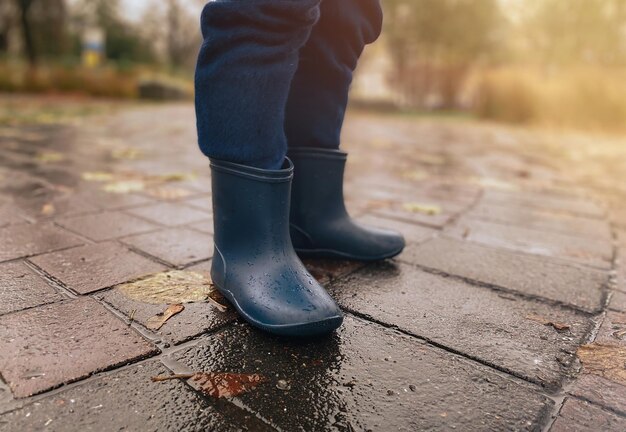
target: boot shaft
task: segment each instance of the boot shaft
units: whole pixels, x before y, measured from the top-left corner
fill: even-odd
[[[291,184],[293,176],[293,165],[288,159],[283,170],[267,170],[211,159],[212,177],[212,195],[214,218],[214,243],[219,250],[229,250],[243,248],[261,252],[273,247],[284,247],[284,238],[289,239],[289,215]],[[229,248],[222,248],[226,244]]]
[[[288,154],[295,166],[294,179],[292,187],[291,218],[292,224],[305,226],[319,218],[330,220],[346,217],[347,213],[344,202],[343,187],[343,181],[347,154],[338,150],[302,147],[290,149]]]

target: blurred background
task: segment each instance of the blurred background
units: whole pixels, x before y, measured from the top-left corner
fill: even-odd
[[[436,115],[455,115],[517,124],[572,128],[622,134],[626,129],[626,0],[383,0],[386,16],[385,31],[380,41],[368,49],[361,63],[354,86],[353,106]],[[83,98],[134,99],[183,99],[191,97],[195,56],[201,40],[198,22],[204,0],[1,0],[0,5],[0,92],[15,96],[23,94],[64,95]],[[12,113],[5,113],[1,118],[10,123]]]

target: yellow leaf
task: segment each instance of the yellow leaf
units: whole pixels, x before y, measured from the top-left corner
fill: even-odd
[[[124,148],[112,150],[111,154],[113,158],[117,159],[134,160],[138,159],[143,157],[143,152],[137,148]]]
[[[145,186],[144,181],[132,180],[127,181],[117,181],[108,183],[101,188],[105,191],[112,193],[117,193],[121,194],[126,193],[136,192],[144,190]]]
[[[114,178],[112,173],[104,172],[86,172],[82,173],[82,179],[87,181],[102,182],[106,181],[110,181]]]
[[[180,181],[191,180],[195,178],[197,174],[191,173],[192,174],[180,173],[168,173],[170,174],[165,174],[157,176],[156,175],[156,180],[159,180],[165,182],[175,182]]]
[[[493,178],[481,178],[477,180],[478,184],[486,188],[502,190],[519,190],[519,187],[513,184],[500,180]]]
[[[425,171],[418,170],[414,170],[412,171],[406,171],[402,173],[402,177],[406,179],[417,181],[423,180],[429,177],[428,173]]]
[[[172,270],[152,275],[140,280],[119,285],[116,289],[124,295],[133,300],[153,304],[171,304],[201,302],[205,302],[214,289],[210,276],[207,274],[197,272],[176,270]]]
[[[60,153],[56,152],[42,152],[37,154],[36,159],[38,162],[45,163],[50,163],[59,162],[63,160],[64,160],[64,155]]]
[[[416,203],[404,203],[403,208],[407,211],[414,213],[421,213],[429,215],[435,215],[440,214],[442,210],[440,206],[436,205]]]
[[[45,216],[49,216],[55,213],[55,208],[53,204],[51,203],[47,203],[43,205],[41,210],[41,214]]]

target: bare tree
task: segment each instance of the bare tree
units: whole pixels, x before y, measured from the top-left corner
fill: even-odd
[[[29,13],[35,0],[15,0],[18,8],[20,24],[21,25],[23,40],[27,58],[31,67],[36,68],[38,57],[34,41],[33,32]]]

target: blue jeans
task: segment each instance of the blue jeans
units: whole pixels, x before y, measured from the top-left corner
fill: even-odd
[[[268,169],[278,168],[282,164],[288,146],[339,148],[340,135],[354,69],[365,45],[376,40],[381,31],[382,13],[379,0],[214,0],[205,5],[200,19],[204,41],[199,53],[195,78],[195,97],[199,145],[203,153],[212,158]]]

